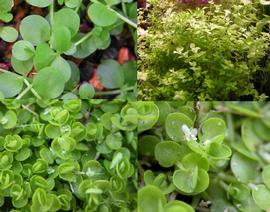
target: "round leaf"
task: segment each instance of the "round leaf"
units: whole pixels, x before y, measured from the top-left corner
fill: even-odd
[[[61,53],[66,51],[70,49],[71,45],[71,34],[68,28],[64,26],[60,26],[58,27],[52,31],[52,34],[50,42],[53,48],[59,52]]]
[[[254,180],[258,175],[258,173],[256,170],[258,166],[258,163],[238,153],[234,153],[231,159],[231,169],[235,177],[240,181],[244,183],[248,183],[250,180]]]
[[[81,99],[91,99],[93,98],[95,93],[95,88],[94,90],[93,86],[88,83],[84,83],[80,86],[79,90],[79,94]]]
[[[193,123],[191,119],[184,114],[182,113],[172,113],[168,115],[165,122],[165,127],[167,135],[173,140],[176,141],[183,141],[184,139],[185,134],[184,133],[182,130],[182,126],[185,125],[190,128],[193,127]]]
[[[25,16],[27,17],[23,19],[20,26],[20,32],[24,40],[26,40],[36,46],[37,45],[43,42],[45,42],[49,40],[50,38],[51,28],[47,20],[41,16],[39,15],[28,15],[30,16]]]
[[[139,190],[138,195],[138,212],[148,212],[152,211],[159,212],[163,212],[163,206],[165,205],[166,201],[166,199],[164,195],[158,187],[150,185],[148,185]]]
[[[7,98],[13,97],[20,93],[23,87],[23,78],[15,74],[11,73],[1,73],[0,76],[0,92],[5,96],[3,97]]]
[[[0,28],[0,36],[4,41],[9,42],[13,42],[17,40],[18,34],[17,30],[16,29],[12,27],[7,26],[5,27]]]
[[[100,77],[100,80],[101,82],[104,86],[105,87],[109,89],[121,88],[123,86],[124,82],[124,74],[122,68],[118,62],[114,60],[104,60],[98,67],[97,72]]]
[[[65,78],[65,82],[66,82],[70,79],[71,73],[71,69],[69,63],[64,59],[60,56],[59,56],[52,62],[51,67],[52,67],[60,71],[64,77]]]
[[[57,98],[63,92],[65,84],[65,79],[63,75],[60,71],[56,69],[51,67],[47,67],[39,71],[34,78],[33,83],[33,87],[38,93],[42,98],[47,99]]]
[[[27,41],[22,40],[17,42],[16,42],[13,47],[12,52],[13,56],[18,60],[23,61],[29,60],[34,54],[35,49],[31,43]]]
[[[100,26],[108,26],[114,24],[117,20],[117,14],[116,16],[115,12],[111,11],[104,5],[100,3],[93,3],[88,9],[88,15],[93,23]]]
[[[31,59],[24,61],[17,60],[16,58],[12,56],[11,59],[11,63],[14,70],[18,73],[24,76],[27,76],[30,71],[31,71],[33,66],[33,62],[32,59]]]
[[[22,21],[20,25],[20,32],[24,40],[31,42],[33,45],[37,45],[43,42],[45,42],[49,40],[50,38],[50,26],[47,20],[41,16],[39,15],[30,15],[25,18]],[[43,1],[37,1],[40,2],[45,2]]]
[[[71,38],[72,37],[78,32],[80,24],[80,19],[78,15],[74,10],[68,8],[64,8],[62,9],[61,9],[54,14],[53,22],[52,25],[54,30],[55,30],[60,27],[67,27],[69,30],[71,34]]]
[[[223,135],[224,136],[225,136],[226,130],[226,125],[224,121],[222,119],[218,118],[210,118],[206,120],[205,120],[201,125],[199,129],[198,135],[200,139],[201,142],[208,140],[210,141],[211,140],[217,136]]]
[[[169,167],[174,165],[178,160],[181,155],[182,151],[181,146],[175,142],[169,141],[165,141],[158,143],[155,148],[155,157],[161,166],[165,167]]]
[[[27,3],[33,6],[43,8],[47,7],[53,3],[53,0],[41,0],[43,1],[37,0],[26,0]]]
[[[258,185],[253,189],[252,194],[253,198],[256,204],[262,209],[266,211],[268,211],[270,208],[270,191],[266,186],[262,185]]]

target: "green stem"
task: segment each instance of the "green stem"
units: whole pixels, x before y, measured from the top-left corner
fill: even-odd
[[[124,1],[121,1],[121,4],[123,12],[125,15],[126,17],[127,15],[127,13],[126,6]]]
[[[36,116],[37,116],[39,115],[28,107],[24,105],[22,105],[23,109],[27,110],[28,111]]]
[[[36,98],[41,99],[42,99],[37,92],[33,89],[30,83],[25,79],[24,78],[24,83],[28,86],[26,87],[31,87],[30,89],[32,93],[33,93]]]
[[[31,90],[32,86],[31,85],[29,86],[16,97],[17,100],[21,99],[23,96]]]
[[[119,18],[131,26],[135,28],[137,28],[137,24],[133,22],[126,17],[116,11],[111,8],[108,7],[108,9],[116,14],[118,18]]]
[[[77,46],[82,43],[90,37],[91,37],[91,36],[93,32],[94,31],[91,31],[89,32],[83,36],[80,40],[79,40],[73,45]]]
[[[54,10],[54,1],[53,1],[49,8],[50,16],[50,20],[51,26],[53,22]]]
[[[218,177],[223,180],[229,183],[233,183],[237,182],[237,179],[235,177],[228,175],[226,175],[226,174],[222,172],[218,174]]]
[[[95,95],[96,96],[110,95],[114,95],[119,94],[123,91],[130,91],[134,89],[133,85],[132,87],[129,87],[125,89],[124,90],[120,89],[109,91],[96,92]]]
[[[219,184],[221,188],[222,188],[227,192],[229,188],[229,186],[223,181],[219,181]]]

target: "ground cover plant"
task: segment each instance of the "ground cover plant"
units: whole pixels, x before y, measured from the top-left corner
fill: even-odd
[[[151,105],[146,102],[126,102],[122,100],[107,101],[103,100],[84,100],[76,99],[54,100],[40,100],[34,99],[12,100],[0,99],[0,210],[12,212],[27,212],[68,211],[111,212],[133,212],[137,206],[137,129],[141,132],[148,129],[157,116],[149,116]]]
[[[79,89],[92,91],[91,97],[112,98],[118,96],[122,98],[135,98],[136,70],[136,56],[134,52],[136,37],[136,14],[137,8],[136,1],[130,0],[100,0],[87,1],[77,0],[47,0],[43,1],[31,0],[22,1],[0,0],[0,9],[0,92],[2,97],[9,98],[29,98],[34,95],[38,99],[53,99],[67,93],[78,93]]]
[[[138,99],[151,100],[250,100],[266,99],[270,95],[269,88],[269,41],[270,37],[269,30],[269,6],[263,5],[257,1],[177,1],[168,0],[164,1],[149,0],[147,8],[139,11],[139,19],[138,72],[139,86]]]
[[[270,176],[270,151],[269,147],[270,133],[270,103],[248,102],[173,102],[160,101],[147,103],[152,106],[152,115],[156,117],[152,122],[147,131],[141,132],[138,139],[139,169],[138,212],[144,212],[155,211],[160,212],[191,211],[236,211],[251,212],[270,211],[270,186],[269,182]]]

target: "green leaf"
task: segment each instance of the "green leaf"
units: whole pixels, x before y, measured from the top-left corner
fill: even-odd
[[[41,0],[43,1],[37,0],[26,0],[27,3],[33,6],[43,8],[47,7],[53,3],[53,0]]]
[[[78,15],[74,10],[68,8],[64,8],[62,9],[61,9],[54,14],[53,22],[52,24],[53,30],[55,30],[59,28],[66,27],[68,28],[71,34],[71,38],[72,37],[78,32],[80,23],[80,19]]]
[[[143,136],[139,139],[138,148],[139,153],[146,156],[154,156],[155,148],[158,143],[162,141],[156,136],[152,135],[146,135],[144,136]]]
[[[34,45],[36,46],[40,44],[49,40],[51,31],[50,26],[47,20],[41,16],[39,15],[29,15],[23,19],[20,25],[20,32],[24,40],[28,41]]]
[[[194,195],[202,192],[208,188],[209,184],[209,177],[206,171],[195,166],[194,168],[176,170],[173,175],[173,182],[176,187],[182,192],[187,195]]]
[[[24,61],[17,60],[16,58],[12,56],[11,59],[11,63],[14,70],[18,73],[24,76],[27,76],[32,69],[33,67],[33,60],[31,59]]]
[[[0,28],[0,39],[1,37],[4,41],[9,42],[13,42],[17,40],[18,34],[17,30],[16,29],[12,27],[7,26],[5,27]]]
[[[185,139],[185,135],[182,129],[182,126],[185,125],[190,128],[194,127],[193,126],[193,123],[191,119],[184,114],[182,113],[172,113],[168,115],[165,122],[165,127],[167,135],[173,140],[176,141],[184,141]]]
[[[71,68],[69,64],[65,59],[60,56],[57,56],[53,62],[51,63],[51,67],[56,69],[60,71],[64,77],[65,78],[65,82],[66,82],[70,79],[71,75]]]
[[[94,97],[95,91],[95,90],[91,84],[87,83],[84,83],[80,86],[79,90],[79,94],[81,99],[92,99]]]
[[[53,60],[55,60],[55,59],[57,55],[49,46],[47,43],[40,43],[36,48],[35,54],[34,57],[34,65],[37,71],[38,71],[50,65]]]
[[[75,181],[76,177],[76,175],[74,173],[77,171],[79,171],[80,167],[78,163],[76,162],[66,162],[59,165],[59,174],[60,178],[64,179],[62,180],[71,181],[69,182]]]
[[[270,191],[266,186],[262,185],[256,185],[256,186],[252,191],[252,195],[255,202],[260,208],[266,211],[268,211],[270,208],[270,201],[269,203],[270,195]]]
[[[60,71],[56,69],[51,67],[47,67],[39,71],[34,78],[33,83],[33,87],[43,99],[50,99],[57,98],[64,90],[65,83],[65,79],[63,75]]]
[[[230,161],[231,169],[234,175],[240,182],[247,183],[250,181],[255,179],[258,175],[258,171],[256,171],[256,169],[258,165],[258,163],[246,157],[239,153],[234,153]]]
[[[222,119],[218,118],[210,118],[202,122],[199,129],[198,136],[201,142],[207,141],[208,140],[210,141],[216,137],[222,135],[224,138],[226,131],[226,125],[224,121]]]
[[[11,10],[14,5],[14,4],[13,0],[0,0],[0,11],[2,11],[7,12]]]
[[[117,61],[113,60],[104,60],[98,67],[97,72],[100,77],[100,80],[102,84],[103,84],[105,88],[112,89],[121,88],[124,84],[124,75],[123,70],[121,66]]]
[[[158,187],[150,185],[148,185],[139,190],[138,195],[138,212],[148,212],[152,211],[159,212],[163,212],[163,206],[165,205],[166,201],[165,195],[164,195]]]
[[[256,135],[253,129],[253,124],[251,119],[248,119],[244,120],[241,127],[241,131],[242,139],[247,148],[252,151],[255,151],[257,147],[258,146],[262,143],[261,139]]]
[[[267,165],[263,167],[263,171],[262,174],[263,180],[265,184],[268,188],[269,190],[270,188],[270,165]]]
[[[108,26],[114,24],[117,20],[117,16],[114,12],[109,10],[106,6],[100,3],[93,3],[88,9],[87,13],[93,23],[99,26],[104,26],[102,27]]]
[[[0,123],[2,124],[4,129],[11,129],[15,127],[17,123],[17,115],[14,111],[8,110],[10,111],[7,111],[5,115],[0,119]]]
[[[166,167],[170,167],[172,166],[180,159],[182,152],[181,146],[175,142],[169,141],[164,141],[159,143],[158,143],[155,148],[155,157],[161,166]]]
[[[185,212],[195,212],[195,210],[188,204],[182,201],[177,200],[173,200],[175,201],[172,201],[168,203],[164,206],[164,212],[174,212],[178,211]]]
[[[65,5],[70,8],[75,8],[79,6],[80,6],[80,5],[82,1],[83,0],[65,0]]]
[[[50,41],[50,43],[54,49],[60,53],[62,53],[70,49],[71,45],[71,33],[68,27],[64,26],[59,26],[55,29],[53,29],[52,34]]]
[[[33,46],[30,42],[21,40],[21,41],[16,42],[13,46],[12,51],[13,56],[18,60],[23,61],[29,60],[29,59],[33,57],[34,53],[35,50]]]
[[[5,96],[3,97],[7,98],[13,97],[20,93],[23,87],[23,78],[15,74],[11,73],[1,73],[0,76],[0,92]]]

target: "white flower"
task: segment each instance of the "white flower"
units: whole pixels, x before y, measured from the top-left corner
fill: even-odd
[[[190,128],[186,125],[182,125],[182,130],[185,135],[184,136],[184,140],[188,141],[193,140],[193,141],[197,141],[197,136],[196,138],[197,134],[197,129],[195,128]]]

